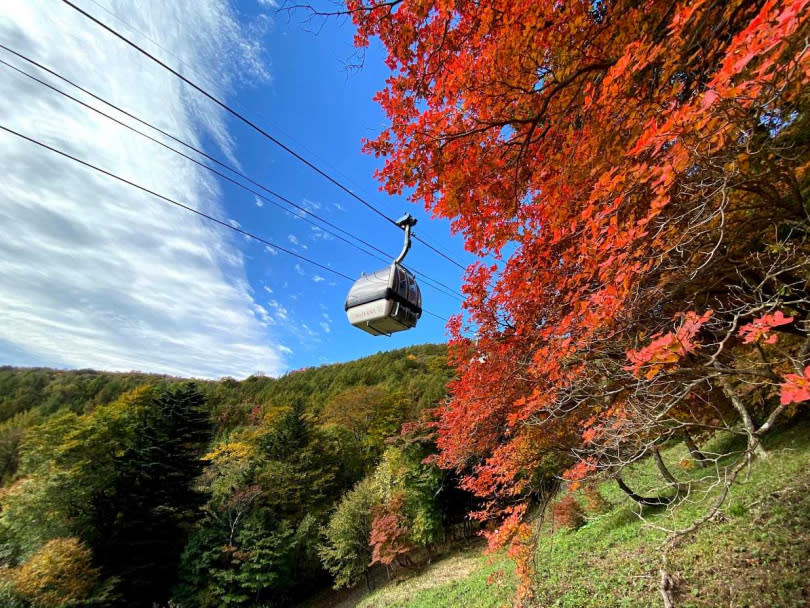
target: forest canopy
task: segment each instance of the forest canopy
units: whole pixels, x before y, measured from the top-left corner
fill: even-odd
[[[423,460],[437,453],[429,425],[432,411],[446,396],[446,386],[452,375],[444,346],[427,345],[376,355],[350,363],[293,371],[278,379],[255,376],[243,381],[194,382],[159,375],[0,368],[0,461],[4,467],[0,495],[0,602],[5,606],[150,606],[173,600],[179,606],[285,606],[322,588],[357,584],[375,563],[386,565],[442,542],[453,524],[463,520],[471,496],[458,489],[454,476]]]

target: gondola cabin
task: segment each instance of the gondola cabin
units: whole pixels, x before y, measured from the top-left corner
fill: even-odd
[[[392,265],[363,276],[354,283],[347,297],[345,308],[350,324],[372,335],[387,335],[415,327],[422,312],[421,292],[412,272],[395,262]]]

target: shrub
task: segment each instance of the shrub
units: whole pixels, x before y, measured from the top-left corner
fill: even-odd
[[[571,493],[567,493],[559,502],[555,504],[553,510],[554,520],[564,527],[572,529],[576,529],[582,526],[586,520],[581,506]]]

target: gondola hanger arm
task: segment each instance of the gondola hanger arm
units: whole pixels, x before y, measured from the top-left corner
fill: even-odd
[[[399,264],[403,261],[411,246],[411,228],[418,222],[411,214],[407,213],[396,221],[396,224],[405,231],[405,234],[403,248],[400,253],[394,261],[394,264]]]

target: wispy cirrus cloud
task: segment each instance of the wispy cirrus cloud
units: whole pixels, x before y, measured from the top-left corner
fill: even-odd
[[[149,371],[206,377],[243,376],[260,370],[275,375],[284,371],[283,356],[290,352],[269,333],[270,320],[276,316],[255,302],[245,274],[241,241],[191,215],[5,133],[0,133],[0,163],[5,168],[0,198],[0,361],[59,366]],[[0,4],[0,40],[198,146],[209,140],[234,157],[234,144],[221,111],[156,66],[61,3],[27,0],[8,0]],[[217,183],[190,163],[0,66],[0,123],[204,211],[223,216]],[[146,3],[135,0],[101,0],[139,31],[160,32],[161,49],[140,40],[150,51],[202,79],[218,96],[225,97],[232,91],[231,73],[243,80],[263,80],[269,78],[260,42],[236,19],[226,0],[178,0]],[[0,51],[2,58],[29,71],[34,69]],[[83,7],[121,28],[92,4]]]
[[[294,246],[299,247],[303,249],[308,249],[308,246],[306,244],[302,243],[298,236],[294,234],[289,234],[287,238],[288,242]]]

